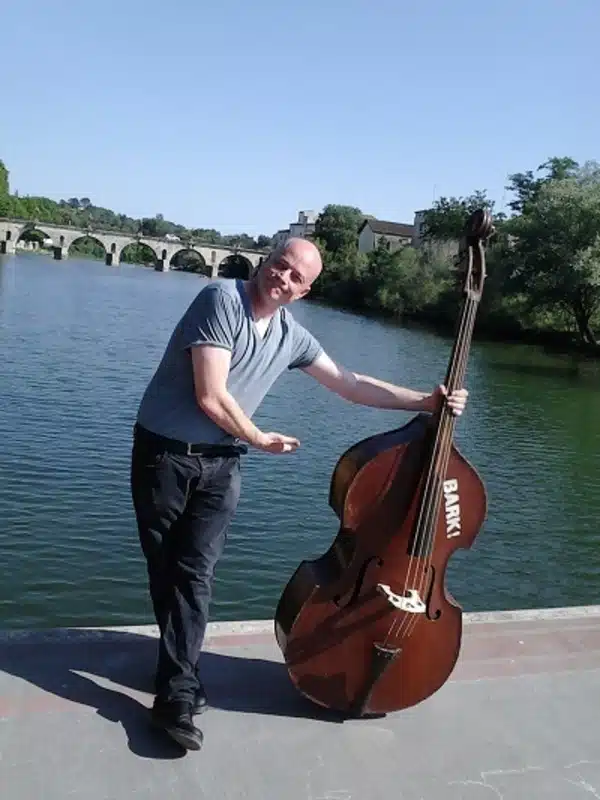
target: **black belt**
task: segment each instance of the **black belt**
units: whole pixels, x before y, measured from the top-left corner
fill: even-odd
[[[249,448],[243,444],[222,445],[202,443],[189,443],[163,436],[153,432],[136,423],[134,427],[134,435],[140,439],[145,440],[154,445],[163,448],[168,451],[180,455],[216,457],[222,456],[227,457],[231,457],[247,453]]]

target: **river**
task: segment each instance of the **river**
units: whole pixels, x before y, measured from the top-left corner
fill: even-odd
[[[162,273],[125,263],[115,268],[90,260],[55,261],[42,255],[0,256],[0,560],[0,628],[141,624],[153,621],[128,486],[131,431],[139,399],[161,355],[172,328],[206,279],[180,272]],[[457,427],[457,444],[483,478],[488,492],[488,517],[471,550],[456,553],[447,571],[447,586],[466,611],[543,607],[600,603],[600,379],[574,373],[568,362],[525,346],[474,341],[468,373],[469,406]],[[301,373],[283,375],[254,418],[260,427],[299,436],[301,448],[289,457],[250,452],[243,461],[243,495],[217,575],[212,614],[214,620],[271,618],[280,592],[300,560],[324,553],[338,530],[338,519],[328,505],[329,480],[338,457],[357,439],[407,422],[411,414],[355,407],[331,394]],[[431,388],[444,377],[451,339],[428,331],[397,326],[302,301],[293,306],[293,314],[317,336],[331,355],[352,369],[415,388]]]

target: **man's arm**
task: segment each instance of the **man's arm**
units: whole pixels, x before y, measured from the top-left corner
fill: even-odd
[[[227,381],[232,353],[224,347],[205,345],[198,345],[191,348],[191,352],[196,400],[199,406],[218,426],[232,435],[260,449],[273,453],[290,452],[298,447],[299,443],[297,439],[275,433],[265,433],[259,430],[247,416],[227,389]]]
[[[310,375],[322,385],[348,401],[361,405],[385,409],[393,409],[432,413],[436,411],[446,393],[444,387],[440,387],[431,393],[416,391],[379,380],[369,376],[351,372],[336,364],[326,353],[322,352],[310,366],[302,367],[303,371]],[[455,414],[461,414],[466,402],[467,392],[464,388],[448,399],[449,406]]]
[[[246,415],[227,389],[226,385],[232,353],[227,349],[218,346],[200,345],[191,348],[196,400],[201,409],[219,426],[234,436],[253,445],[259,438],[261,432]]]

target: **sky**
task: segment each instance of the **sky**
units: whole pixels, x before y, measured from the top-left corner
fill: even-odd
[[[300,209],[321,210],[328,202],[353,205],[381,219],[412,223],[415,212],[442,196],[463,196],[481,188],[503,208],[510,197],[505,190],[508,174],[536,168],[551,156],[570,156],[582,163],[600,157],[600,0],[509,0],[488,4],[473,0],[361,0],[214,0],[105,0],[95,3],[66,0],[9,0],[2,12],[3,95],[0,110],[0,157],[10,171],[11,191],[54,198],[89,197],[93,203],[136,218],[157,215],[188,227],[215,228],[223,233],[271,234],[295,220]]]

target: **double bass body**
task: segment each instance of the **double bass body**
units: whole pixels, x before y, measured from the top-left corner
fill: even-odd
[[[486,490],[476,471],[452,442],[453,421],[447,408],[436,415],[417,414],[407,425],[358,441],[341,456],[331,477],[329,502],[341,522],[338,533],[327,553],[314,560],[301,562],[282,593],[275,613],[275,634],[292,681],[299,691],[318,705],[356,716],[386,713],[410,707],[426,699],[447,681],[459,656],[462,632],[462,610],[444,586],[447,562],[458,548],[470,548],[484,521],[487,508]],[[468,261],[464,304],[446,380],[449,392],[459,386],[465,373],[468,349],[484,275],[482,236],[492,228],[487,212],[477,212],[466,225],[466,249],[461,253]]]
[[[413,555],[415,544],[412,536],[418,485],[414,485],[429,419],[418,416],[405,427],[369,438],[347,451],[338,462],[331,481],[330,502],[342,525],[330,549],[319,559],[301,563],[283,593],[276,615],[276,637],[285,657],[290,677],[299,691],[318,704],[357,715],[385,713],[417,704],[441,687],[454,668],[459,653],[462,628],[462,613],[444,587],[445,567],[455,549],[470,547],[486,515],[486,494],[479,475],[453,446],[444,484],[448,486],[436,522],[438,546],[431,557]],[[366,698],[371,678],[377,671],[376,643],[385,646],[386,637],[393,624],[405,625],[389,649],[400,649]],[[397,596],[416,589],[426,610],[401,611],[378,586],[386,586]]]

